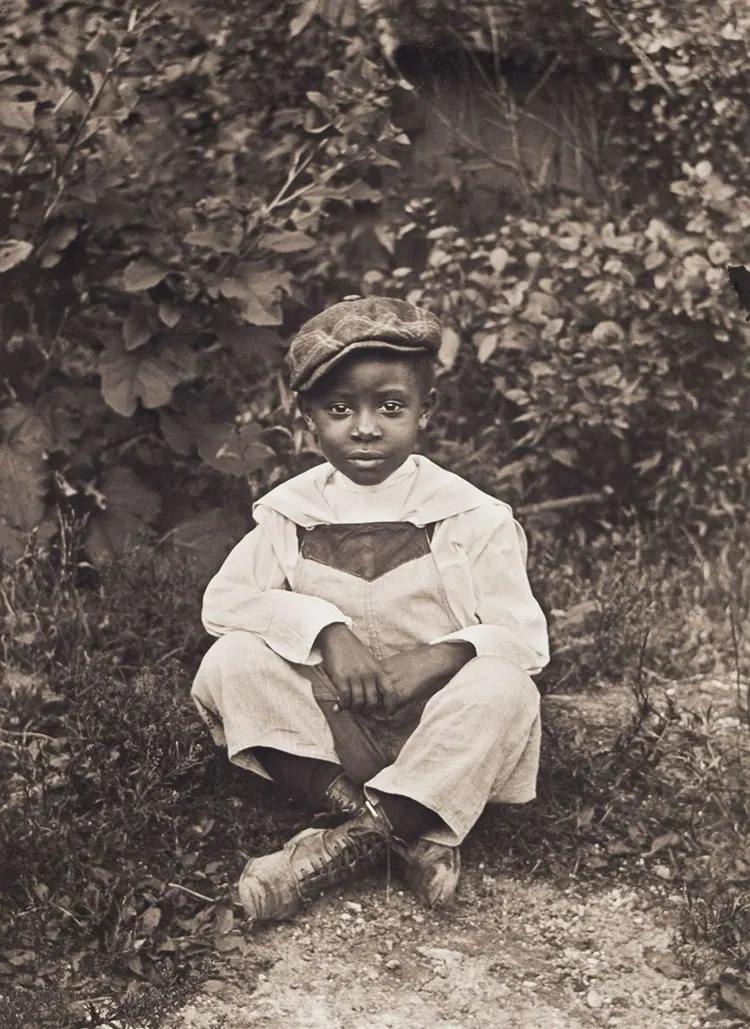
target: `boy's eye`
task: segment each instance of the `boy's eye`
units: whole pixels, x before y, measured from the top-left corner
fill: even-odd
[[[328,406],[329,412],[335,415],[344,415],[350,411],[350,409],[347,404],[341,403],[335,403]]]
[[[404,405],[400,401],[390,400],[384,402],[382,406],[384,410],[388,413],[395,413],[403,409]]]

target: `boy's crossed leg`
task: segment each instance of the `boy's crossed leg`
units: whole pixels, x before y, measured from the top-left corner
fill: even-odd
[[[281,852],[249,861],[241,880],[241,897],[249,913],[259,919],[286,917],[331,884],[338,883],[375,863],[389,844],[407,860],[407,880],[427,904],[441,903],[454,895],[459,873],[459,844],[490,799],[527,800],[532,796],[538,750],[538,695],[531,679],[514,665],[494,658],[475,658],[426,703],[420,721],[393,762],[377,771],[365,785],[369,804],[351,781],[343,791],[351,808],[362,804],[350,820],[333,829],[309,829],[293,838]],[[292,795],[316,805],[345,781],[330,729],[315,701],[307,673],[281,658],[252,633],[234,632],[220,638],[209,651],[196,678],[193,695],[217,742],[226,744],[232,761],[281,782]],[[510,784],[510,794],[502,796],[502,784]]]

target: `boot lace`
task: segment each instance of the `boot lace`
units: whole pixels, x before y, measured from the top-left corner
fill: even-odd
[[[299,886],[300,894],[305,901],[310,901],[322,893],[330,886],[337,885],[361,871],[374,865],[382,854],[386,844],[384,837],[375,830],[367,827],[352,827],[344,834],[327,838],[327,848],[322,846],[323,837],[307,857],[308,866],[301,877]]]

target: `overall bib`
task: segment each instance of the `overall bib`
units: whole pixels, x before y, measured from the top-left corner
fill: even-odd
[[[351,776],[376,791],[407,796],[436,812],[446,825],[426,835],[437,843],[460,844],[488,801],[518,803],[534,798],[540,739],[538,692],[528,673],[509,661],[489,656],[473,658],[430,699],[406,704],[390,718],[333,712],[333,687],[320,666],[295,665],[278,656],[254,633],[233,631],[218,639],[204,657],[193,687],[193,696],[217,743],[227,746],[230,760],[268,778],[251,750],[255,747],[270,747],[301,756],[342,763]],[[288,585],[292,591],[327,599],[352,620],[352,630],[378,660],[424,644],[461,628],[452,612],[430,544],[432,526],[418,527],[407,521],[318,526],[298,529],[299,555]]]

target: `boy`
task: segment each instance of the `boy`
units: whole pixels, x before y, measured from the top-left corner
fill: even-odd
[[[540,736],[538,694],[530,676],[548,662],[546,624],[525,577],[525,539],[508,506],[412,451],[436,404],[431,365],[440,345],[440,326],[433,314],[400,300],[373,297],[346,299],[308,321],[293,340],[287,358],[302,413],[327,461],[278,486],[254,505],[255,528],[234,548],[206,590],[202,617],[208,632],[220,637],[207,653],[196,677],[192,694],[216,741],[226,746],[233,761],[283,785],[290,795],[345,819],[337,825],[306,829],[275,854],[249,860],[240,880],[240,898],[249,916],[258,921],[288,917],[326,888],[368,868],[390,848],[402,859],[406,880],[427,906],[446,903],[455,893],[460,871],[460,844],[489,800],[520,804],[534,798]]]

